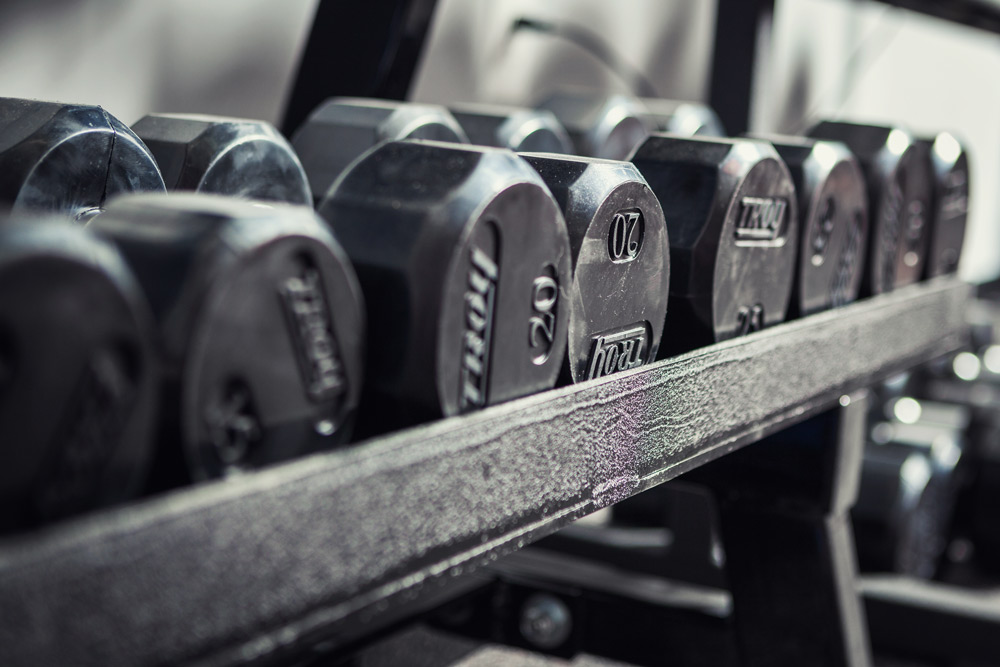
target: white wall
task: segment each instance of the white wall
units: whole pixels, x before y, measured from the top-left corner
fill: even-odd
[[[1000,275],[1000,163],[1000,36],[941,21],[879,3],[847,0],[781,0],[777,3],[770,57],[760,67],[752,125],[756,130],[801,131],[824,116],[903,124],[918,133],[930,134],[942,130],[952,131],[964,141],[970,156],[970,214],[960,274],[970,280],[983,281]]]
[[[99,104],[129,124],[151,111],[171,111],[217,113],[277,121],[282,111],[294,68],[314,13],[315,0],[282,2],[263,0],[172,0],[133,2],[125,0],[52,1],[0,1],[0,95]]]
[[[707,93],[708,63],[714,26],[714,2],[702,0],[512,0],[439,0],[438,14],[431,35],[431,42],[412,95],[418,100],[443,102],[472,101],[525,104],[535,103],[555,85],[581,86],[624,92],[632,90],[634,80],[622,77],[585,50],[555,35],[524,30],[511,32],[516,18],[525,17],[581,26],[600,34],[604,41],[632,67],[644,73],[661,96],[700,99]]]

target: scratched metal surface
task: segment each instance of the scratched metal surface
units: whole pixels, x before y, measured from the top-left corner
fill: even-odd
[[[801,320],[614,377],[550,392],[365,443],[350,450],[315,456],[265,471],[172,494],[0,544],[0,665],[231,663],[255,658],[265,662],[320,636],[343,642],[384,620],[398,607],[587,513],[670,478],[833,403],[842,393],[871,383],[873,379],[959,347],[966,337],[963,317],[971,289],[947,277]]]

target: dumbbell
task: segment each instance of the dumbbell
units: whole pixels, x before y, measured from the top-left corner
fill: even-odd
[[[0,500],[0,531],[21,529],[127,499],[139,491],[152,456],[152,426],[157,394],[150,341],[150,318],[135,280],[116,250],[81,228],[48,220],[18,216],[17,221],[0,221]]]
[[[385,143],[364,155],[338,181],[318,210],[335,231],[356,268],[368,308],[369,336],[366,410],[372,410],[372,428],[379,429],[463,413],[552,387],[563,363],[570,309],[568,288],[571,278],[569,240],[558,206],[539,175],[522,159],[506,149],[458,146],[435,142],[402,141]]]
[[[568,91],[555,93],[540,104],[539,108],[553,113],[569,134],[577,155],[618,160],[624,160],[649,134],[650,128],[645,119],[646,111],[636,99],[623,95],[607,95]]]
[[[852,518],[861,568],[868,571],[891,571],[923,577],[934,577],[947,544],[959,479],[957,472],[964,445],[961,430],[951,426],[919,420],[912,423],[881,421],[872,428],[872,440],[866,445],[857,501],[852,510]],[[942,406],[960,411],[960,406]]]
[[[756,139],[769,140],[788,167],[795,184],[800,220],[800,245],[789,316],[801,316],[850,303],[858,297],[868,242],[868,220],[867,195],[862,170],[850,150],[843,143],[777,135],[755,135]]]
[[[136,191],[163,192],[164,184],[154,159],[142,142],[129,128],[100,107],[0,97],[0,200],[14,211],[33,210],[57,212],[84,221],[101,210],[107,200],[117,194]]]
[[[312,196],[304,170],[292,147],[272,125],[263,121],[190,114],[161,114],[148,114],[131,127],[155,157],[168,189],[172,191],[193,191],[234,196],[242,198],[312,205]]]
[[[922,407],[946,402],[953,411],[963,411],[968,415],[967,423],[956,425],[965,436],[960,466],[964,467],[961,483],[963,487],[959,495],[954,516],[955,524],[953,535],[973,548],[957,550],[958,561],[973,560],[976,568],[992,573],[1000,572],[1000,535],[996,518],[1000,509],[1000,409],[1000,377],[998,361],[1000,350],[996,339],[998,320],[994,304],[973,300],[971,307],[973,349],[979,349],[978,355],[967,351],[921,366],[912,383],[914,394],[922,397],[918,404]]]
[[[137,195],[115,200],[89,227],[114,243],[132,268],[150,304],[156,321],[162,395],[156,484],[160,486],[224,475],[258,467],[346,442],[361,391],[364,318],[362,299],[351,265],[322,220],[308,207],[248,202],[219,196],[180,193],[168,195]]]
[[[558,202],[568,229],[573,275],[568,291],[571,304],[568,332],[567,360],[563,375],[574,383],[641,366],[655,359],[662,335],[667,308],[670,263],[668,235],[662,209],[646,182],[632,163],[578,157],[523,153],[522,157],[535,168]]]
[[[643,116],[654,131],[666,132],[683,136],[706,136],[725,137],[726,133],[716,113],[709,106],[695,102],[650,98],[640,98],[639,102],[645,109]]]
[[[866,177],[871,225],[868,259],[861,288],[861,295],[879,294],[918,281],[922,275],[927,255],[931,186],[932,181],[928,157],[907,131],[897,128],[841,122],[824,121],[812,128],[808,135],[816,138],[843,142],[857,156]]]
[[[305,169],[316,204],[321,203],[333,183],[349,164],[370,148],[383,141],[410,139],[424,139],[462,143],[468,142],[468,138],[453,116],[443,106],[361,98],[330,98],[315,109],[292,138],[292,144]]]
[[[503,147],[518,151],[568,154],[573,152],[573,145],[566,131],[550,111],[480,104],[455,104],[448,109],[461,126],[471,143],[478,145]]]
[[[945,131],[930,139],[920,140],[920,144],[929,155],[933,175],[931,228],[925,275],[931,277],[957,272],[963,244],[968,207],[969,169],[967,156],[963,147],[954,136]]]
[[[670,355],[745,334],[784,321],[790,299],[797,252],[798,232],[798,213],[792,177],[772,145],[758,140],[685,138],[655,133],[640,145],[630,158],[649,184],[663,209],[669,230],[671,262],[669,334],[662,346]]]
[[[1000,512],[1000,430],[1000,417],[994,407],[992,419],[982,420],[975,432],[974,459],[970,467],[974,466],[966,497],[960,508],[958,518],[961,522],[963,530],[974,546],[977,564],[987,571],[994,574],[1000,572],[1000,532],[997,525],[997,517]]]

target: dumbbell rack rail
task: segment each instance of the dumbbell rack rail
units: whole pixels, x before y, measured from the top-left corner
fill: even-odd
[[[939,278],[604,379],[528,397],[465,416],[447,419],[265,470],[181,490],[0,542],[0,664],[233,664],[251,659],[267,662],[321,639],[340,646],[374,631],[415,605],[429,605],[468,578],[459,576],[554,531],[577,518],[670,479],[837,403],[842,396],[888,375],[963,347],[967,336],[965,311],[973,289],[954,278]]]

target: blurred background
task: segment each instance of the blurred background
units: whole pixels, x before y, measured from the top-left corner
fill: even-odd
[[[993,33],[976,30],[867,0],[776,0],[774,20],[758,54],[750,126],[753,131],[801,132],[822,117],[900,123],[921,134],[949,129],[965,142],[972,162],[970,212],[961,275],[978,283],[1000,275],[1000,157],[1000,39]],[[99,104],[129,124],[150,111],[212,113],[280,121],[317,4],[315,0],[276,3],[263,0],[168,0],[151,4],[117,0],[8,0],[0,5],[0,95]],[[661,97],[707,101],[715,12],[713,0],[548,0],[441,0],[410,96],[432,102],[481,101],[532,105],[554,87],[568,85],[625,92],[653,89]],[[591,31],[615,57],[612,63],[556,33],[514,27],[522,18]]]

